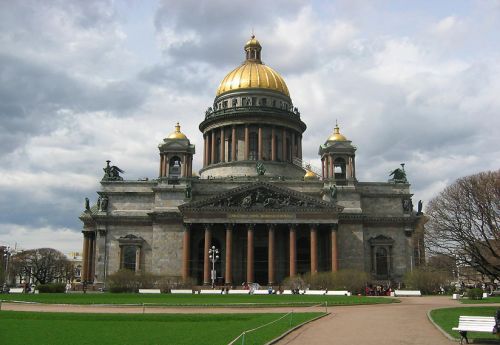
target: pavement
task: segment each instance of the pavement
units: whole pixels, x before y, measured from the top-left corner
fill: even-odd
[[[457,344],[457,342],[449,339],[428,319],[427,313],[432,309],[465,306],[447,296],[433,296],[431,297],[400,297],[401,303],[386,305],[342,306],[329,308],[330,315],[302,327],[286,336],[276,344],[285,345],[321,345],[325,344],[346,345],[368,344],[373,345],[444,345]]]
[[[328,307],[329,315],[301,327],[287,335],[276,344],[283,345],[324,345],[328,344],[341,345],[355,345],[359,344],[382,345],[448,345],[457,343],[449,339],[429,321],[427,314],[430,310],[439,308],[465,306],[447,296],[432,296],[430,297],[402,297],[400,303],[373,305],[349,306],[338,306]],[[297,312],[316,311],[325,312],[325,307],[237,308],[233,307],[215,308],[180,307],[126,306],[100,305],[64,305],[21,303],[11,303],[5,302],[1,304],[1,310],[54,312],[101,313],[252,313],[288,312],[293,310]]]

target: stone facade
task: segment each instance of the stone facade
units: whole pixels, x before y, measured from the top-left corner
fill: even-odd
[[[413,211],[410,188],[405,176],[404,167],[395,171],[394,178],[386,182],[359,182],[356,177],[355,148],[336,125],[333,133],[319,148],[321,170],[302,161],[302,136],[306,128],[283,83],[264,83],[278,72],[263,68],[255,70],[270,74],[253,80],[250,72],[247,82],[242,71],[239,87],[224,82],[233,78],[232,71],[222,82],[212,107],[208,109],[200,126],[204,138],[203,165],[199,177],[191,171],[195,148],[181,131],[179,125],[159,146],[160,153],[158,178],[145,181],[122,180],[118,168],[107,165],[98,195],[99,201],[82,213],[84,241],[83,280],[101,284],[109,274],[123,268],[197,280],[197,284],[208,284],[211,279],[209,249],[215,245],[221,257],[215,265],[217,282],[237,286],[244,282],[257,282],[261,284],[277,284],[288,276],[309,272],[334,271],[341,269],[355,269],[369,272],[374,280],[400,281],[405,273],[423,260],[421,235],[425,217]],[[245,47],[247,59],[238,71],[250,70],[260,64],[260,44],[253,37]]]

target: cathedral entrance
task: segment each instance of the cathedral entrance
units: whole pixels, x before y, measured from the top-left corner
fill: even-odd
[[[265,286],[268,282],[268,247],[255,247],[254,250],[255,262],[254,266],[255,282]]]

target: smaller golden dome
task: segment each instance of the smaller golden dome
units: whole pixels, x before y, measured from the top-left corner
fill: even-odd
[[[317,179],[316,174],[310,170],[307,170],[306,174],[304,176],[304,180],[310,180]]]
[[[334,131],[331,136],[326,140],[329,141],[347,141],[347,139],[344,135],[340,133],[339,127],[336,121],[336,127],[335,125]]]
[[[180,126],[178,122],[177,122],[175,127],[175,131],[168,136],[167,139],[188,139],[185,134],[183,134],[180,130]]]
[[[255,38],[255,35],[252,35],[250,40],[245,44],[245,50],[249,49],[250,48],[256,48],[260,49],[262,48],[259,41]]]

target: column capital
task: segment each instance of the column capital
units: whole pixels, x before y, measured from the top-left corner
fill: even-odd
[[[225,224],[225,228],[226,230],[230,230],[234,229],[235,225],[235,223],[225,223],[224,226]]]
[[[332,223],[334,224],[330,224],[331,230],[334,231],[338,231],[338,223]]]
[[[275,224],[267,224],[268,231],[269,230],[275,230],[275,229],[277,225]]]
[[[254,230],[256,225],[255,223],[248,223],[247,225],[247,229]]]
[[[212,223],[204,223],[203,226],[205,230],[211,230],[213,225]]]

